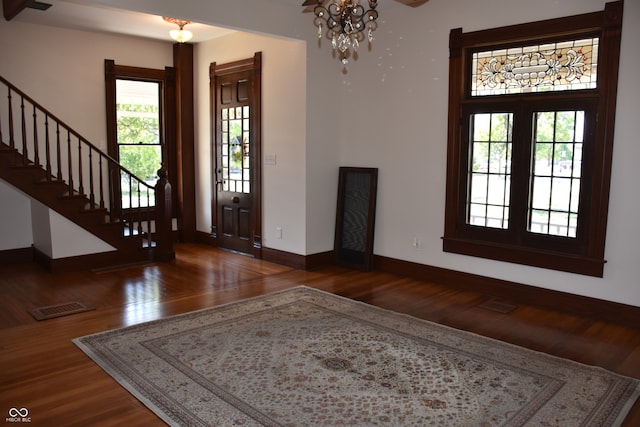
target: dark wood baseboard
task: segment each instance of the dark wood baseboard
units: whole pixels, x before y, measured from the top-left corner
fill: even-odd
[[[33,262],[34,258],[34,251],[33,247],[26,247],[28,248],[23,248],[6,250],[0,251],[0,265],[5,265],[20,264],[24,263]]]
[[[54,259],[34,248],[34,253],[33,260],[47,270],[53,273],[67,272],[72,271],[111,269],[118,268],[124,265],[121,254],[117,251],[98,253],[69,257]],[[149,261],[139,261],[134,264],[144,263]]]
[[[557,311],[630,326],[637,327],[640,316],[640,307],[531,286],[519,283],[448,269],[421,264],[375,255],[374,260],[374,269],[380,272],[389,273],[444,285],[453,289],[477,292],[515,304],[533,305]],[[265,260],[300,269],[310,270],[334,264],[334,253],[331,251],[304,256],[268,248],[263,248],[262,253]],[[200,233],[199,243],[214,241],[205,233]]]
[[[195,235],[195,239],[196,243],[204,244],[210,246],[216,247],[217,245],[216,240],[212,237],[210,233],[208,233],[200,231],[196,231]]]
[[[311,270],[327,266],[332,265],[334,261],[334,251],[329,251],[305,256],[275,249],[266,247],[261,247],[261,259],[283,265],[293,268],[305,270]],[[216,247],[218,242],[208,233],[200,231],[196,231],[196,242],[210,246]]]
[[[542,307],[553,310],[588,317],[595,320],[601,320],[636,327],[640,318],[640,307],[634,306],[542,288],[504,280],[410,262],[376,255],[374,265],[376,270],[441,284],[456,289],[478,292],[516,304],[520,303]]]
[[[316,269],[328,266],[335,264],[335,253],[332,249],[331,251],[313,254],[306,256],[306,270],[310,271]]]
[[[272,262],[293,268],[305,270],[306,268],[306,257],[302,255],[295,254],[288,252],[270,248],[262,247],[262,259],[266,261]]]

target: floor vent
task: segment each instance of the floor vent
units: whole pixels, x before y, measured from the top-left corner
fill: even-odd
[[[519,308],[515,305],[511,304],[507,302],[494,299],[490,299],[478,305],[478,307],[489,310],[497,312],[504,314],[508,314]]]
[[[55,305],[30,309],[29,312],[36,320],[45,320],[59,317],[84,312],[93,310],[96,308],[88,304],[76,301],[70,302]]]

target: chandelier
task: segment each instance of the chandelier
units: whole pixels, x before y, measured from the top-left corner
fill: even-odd
[[[377,26],[376,20],[378,16],[377,8],[377,0],[368,0],[368,9],[361,5],[359,0],[331,0],[326,7],[327,0],[307,0],[303,5],[309,5],[316,3],[314,10],[315,17],[314,22],[318,29],[318,38],[322,39],[326,26],[326,34],[331,41],[334,52],[338,52],[339,57],[345,66],[348,62],[348,58],[357,52],[360,45],[366,38],[370,45],[374,39],[373,32]]]

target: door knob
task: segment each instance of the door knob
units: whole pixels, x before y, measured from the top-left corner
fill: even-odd
[[[232,203],[239,203],[240,199],[238,196],[235,196],[231,198]]]

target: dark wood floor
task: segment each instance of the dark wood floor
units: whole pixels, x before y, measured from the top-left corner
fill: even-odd
[[[85,356],[70,340],[76,337],[246,298],[302,284],[422,318],[588,364],[595,365],[626,375],[640,378],[640,326],[633,328],[524,305],[507,314],[478,307],[490,297],[478,293],[461,291],[434,284],[382,273],[363,273],[336,267],[306,272],[199,245],[181,244],[176,247],[177,259],[171,263],[131,267],[110,271],[49,274],[36,265],[0,266],[0,414],[1,421],[12,407],[28,409],[32,425],[57,426],[145,426],[162,424],[157,417]],[[51,305],[80,299],[97,307],[94,311],[38,322],[27,312],[29,308]],[[624,426],[640,426],[640,403],[636,403]]]

